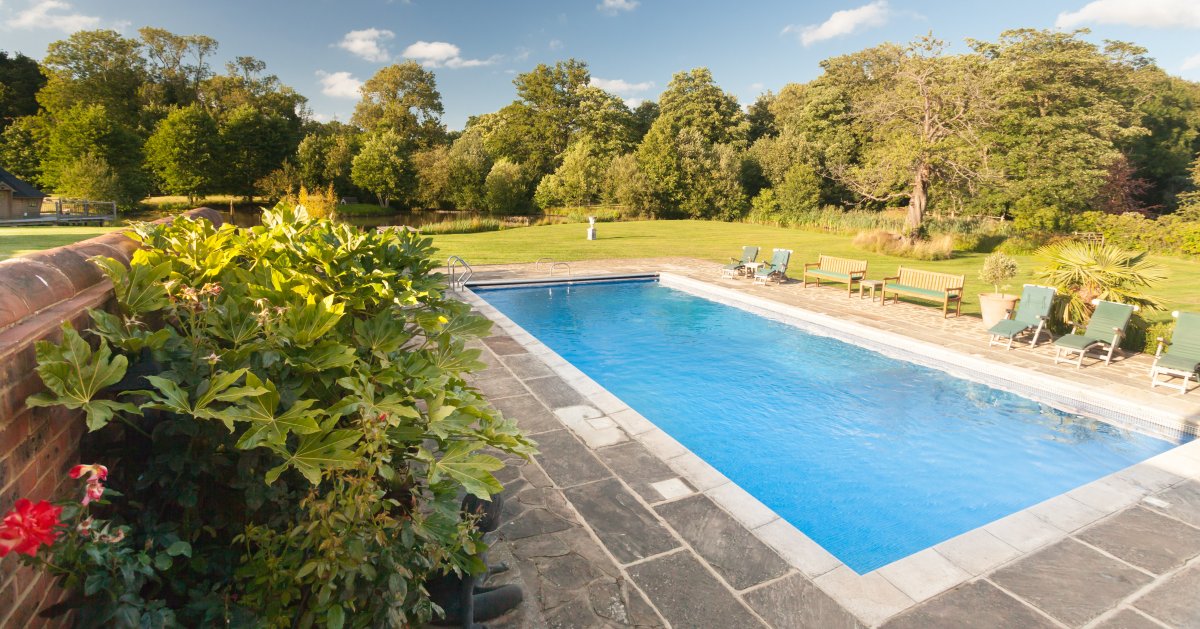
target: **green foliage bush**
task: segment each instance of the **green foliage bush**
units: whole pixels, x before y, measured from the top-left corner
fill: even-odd
[[[1184,214],[1172,214],[1160,216],[1156,219],[1148,218],[1139,213],[1107,214],[1093,211],[1082,214],[1076,224],[1078,229],[1085,231],[1095,231],[1104,234],[1106,242],[1127,248],[1146,250],[1161,254],[1171,254],[1200,255],[1200,220],[1195,220]]]
[[[85,446],[112,470],[111,483],[128,494],[112,499],[113,524],[124,533],[126,548],[163,548],[180,541],[193,550],[187,558],[154,563],[140,585],[114,601],[91,585],[111,567],[98,565],[65,581],[68,587],[87,582],[75,602],[83,607],[80,617],[110,617],[116,604],[133,625],[151,626],[168,609],[183,626],[421,626],[436,614],[422,583],[448,570],[478,571],[482,541],[458,509],[462,491],[486,498],[502,489],[492,474],[504,464],[485,450],[527,456],[534,450],[512,422],[493,413],[463,375],[483,366],[465,342],[487,332],[490,324],[443,294],[429,239],[401,229],[360,231],[346,224],[308,219],[302,207],[265,210],[262,226],[241,230],[200,220],[138,226],[135,237],[143,243],[128,268],[107,257],[95,260],[114,282],[117,311],[91,311],[98,347],[95,352],[67,325],[62,344],[38,344],[38,371],[50,392],[29,399],[30,404],[84,409],[90,431]]]

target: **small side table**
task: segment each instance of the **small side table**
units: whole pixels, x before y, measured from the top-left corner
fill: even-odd
[[[870,298],[873,303],[876,299],[876,293],[877,289],[881,289],[883,285],[883,281],[879,280],[872,280],[864,279],[860,281],[859,291],[860,299],[864,297],[864,289],[870,287]]]
[[[762,262],[748,262],[744,264],[746,271],[746,275],[750,277],[754,276],[758,268],[765,264]]]

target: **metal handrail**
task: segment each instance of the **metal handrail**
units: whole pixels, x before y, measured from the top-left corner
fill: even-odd
[[[453,290],[458,290],[465,287],[465,285],[473,275],[473,269],[462,257],[455,255],[451,255],[447,260],[447,266],[449,278],[449,287]],[[455,269],[460,266],[464,268],[461,275],[456,280]]]
[[[547,257],[540,257],[535,262],[535,272],[540,272],[540,267],[543,262],[548,262],[552,264],[554,263],[553,258]]]
[[[562,266],[566,267],[567,273],[567,278],[572,276],[571,268],[568,262],[555,262],[551,264],[550,271],[550,276],[553,277],[555,268]]]

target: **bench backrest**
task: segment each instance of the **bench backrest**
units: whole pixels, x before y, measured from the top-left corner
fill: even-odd
[[[818,263],[820,270],[848,275],[856,273],[865,273],[867,269],[868,265],[867,261],[820,255]]]
[[[899,278],[898,283],[909,286],[931,290],[945,291],[954,290],[960,290],[964,287],[965,275],[955,275],[946,273],[899,267],[897,274]]]

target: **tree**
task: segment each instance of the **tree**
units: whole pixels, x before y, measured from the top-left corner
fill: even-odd
[[[142,49],[147,60],[147,71],[150,83],[145,91],[147,106],[189,105],[197,99],[200,83],[214,75],[208,60],[216,51],[219,43],[214,39],[203,35],[179,35],[161,28],[143,27],[138,32],[142,41]]]
[[[66,166],[60,174],[56,193],[65,197],[101,201],[118,201],[122,196],[122,188],[117,174],[103,158],[91,153],[87,153]]]
[[[865,199],[881,202],[907,198],[908,208],[905,225],[912,236],[921,231],[932,185],[941,181],[971,187],[995,178],[987,161],[988,151],[980,137],[986,126],[992,109],[982,57],[975,55],[943,56],[944,43],[927,35],[904,47],[887,44],[858,53],[827,60],[821,64],[834,81],[850,88],[852,116],[872,141],[864,145],[858,165],[837,164],[830,174]]]
[[[25,181],[42,183],[42,161],[47,151],[50,131],[48,123],[48,116],[40,115],[19,117],[0,132],[0,165]]]
[[[17,118],[36,114],[39,108],[36,96],[37,92],[45,85],[46,79],[36,61],[20,53],[10,56],[6,51],[0,51],[0,132]]]
[[[1080,38],[1084,31],[1070,33],[1024,29],[1003,32],[996,43],[971,42],[976,51],[985,57],[994,81],[998,118],[985,139],[1005,177],[1001,198],[1022,228],[1057,229],[1068,226],[1071,216],[1088,208],[1108,178],[1112,165],[1122,157],[1121,145],[1145,134],[1134,106],[1139,88],[1133,77],[1147,62],[1137,49],[1111,41],[1104,50]]]
[[[603,192],[604,177],[611,160],[594,141],[587,137],[583,137],[570,146],[565,153],[562,164],[553,174],[543,177],[539,183],[534,198],[540,208],[559,206],[577,206],[595,203],[599,201]]]
[[[748,125],[735,98],[719,88],[706,68],[676,73],[660,99],[660,112],[637,150],[638,167],[653,188],[648,208],[655,216],[732,217],[746,210],[745,192],[741,187],[742,160],[738,152],[745,144]],[[717,191],[723,191],[729,195],[723,198]]]
[[[212,191],[220,181],[225,162],[222,153],[223,148],[217,123],[210,114],[198,105],[193,104],[173,111],[160,123],[147,141],[145,147],[147,165],[160,182],[162,190],[171,194],[186,195],[190,204],[196,198]]]
[[[748,141],[753,142],[763,137],[775,136],[778,131],[775,124],[775,116],[770,107],[776,99],[776,95],[768,91],[759,96],[747,109],[746,115],[748,123]]]
[[[492,161],[485,148],[482,134],[475,128],[470,127],[452,144],[447,158],[448,180],[448,192],[450,200],[457,209],[466,210],[478,210],[486,208],[486,181],[493,165]]]
[[[642,214],[652,212],[653,188],[646,176],[640,169],[635,155],[631,154],[614,156],[606,171],[605,184],[605,196],[606,200]]]
[[[485,185],[486,191],[485,204],[491,212],[499,214],[523,212],[526,208],[528,199],[526,190],[527,180],[519,165],[504,159],[496,161],[487,176]]]
[[[416,171],[418,183],[416,198],[418,203],[425,208],[439,209],[447,207],[450,202],[450,148],[443,145],[417,151],[413,155],[413,163]]]
[[[361,86],[362,98],[356,106],[352,121],[368,132],[373,133],[390,130],[407,142],[421,148],[427,148],[442,141],[446,132],[440,118],[444,112],[440,94],[437,89],[435,76],[432,71],[426,70],[412,60],[382,68]]]
[[[140,201],[149,189],[142,163],[142,141],[134,130],[119,121],[119,117],[111,115],[105,106],[100,104],[79,105],[54,114],[47,113],[45,151],[41,163],[41,183],[48,188],[57,189],[62,171],[83,156],[90,153],[103,159],[118,175],[122,190],[120,197],[116,200],[125,207]]]
[[[138,41],[126,38],[111,30],[90,31],[77,31],[64,40],[52,42],[48,47],[43,66],[48,78],[47,85],[36,95],[40,104],[56,116],[82,104],[103,106],[115,122],[133,128],[138,120],[141,88],[147,79],[145,59],[141,55],[141,47]]]
[[[652,125],[659,115],[659,108],[657,102],[646,100],[638,104],[631,112],[633,135],[632,140],[636,143],[641,141],[648,132]]]
[[[289,121],[272,112],[262,111],[246,103],[231,111],[219,125],[221,152],[224,163],[219,167],[223,175],[217,179],[225,190],[248,198],[253,195],[256,182],[276,167],[296,150]]]
[[[359,132],[354,127],[335,121],[319,126],[302,140],[296,150],[296,160],[302,182],[309,188],[317,188],[333,185],[335,189],[344,193],[350,190],[353,185],[350,179],[352,161],[359,148]]]
[[[392,199],[401,201],[405,206],[410,206],[415,193],[417,184],[415,168],[408,156],[409,148],[401,137],[392,131],[384,131],[367,137],[359,154],[352,161],[351,178],[355,185],[376,195],[381,206],[389,206]]]

